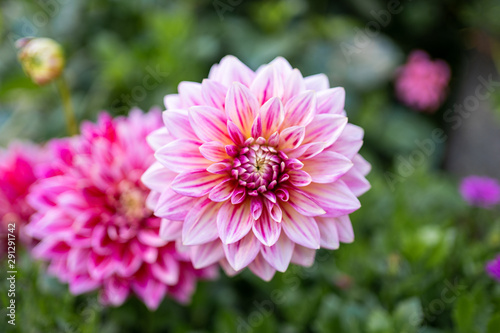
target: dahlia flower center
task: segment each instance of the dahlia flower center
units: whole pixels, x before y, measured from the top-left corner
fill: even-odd
[[[145,199],[145,195],[142,190],[134,189],[130,189],[120,195],[120,200],[119,198],[122,214],[131,220],[136,220],[144,218],[148,214],[148,210],[144,207]]]
[[[278,183],[280,176],[284,169],[284,164],[279,156],[277,151],[273,147],[255,144],[250,146],[241,148],[238,156],[234,158],[233,164],[232,175],[238,181],[240,185],[246,187],[249,195],[257,195],[273,189]]]

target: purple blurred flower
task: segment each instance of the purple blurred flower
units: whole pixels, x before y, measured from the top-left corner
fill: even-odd
[[[476,176],[470,176],[463,179],[460,188],[460,192],[465,201],[467,201],[470,205],[475,206],[486,208],[490,208],[490,207],[500,203],[500,183],[495,179],[486,177]]]
[[[493,260],[489,262],[486,266],[486,270],[490,276],[500,282],[500,255]]]
[[[448,83],[451,75],[449,65],[442,60],[438,60],[432,61],[426,52],[419,50],[415,50],[409,55],[407,63],[398,70],[395,86],[397,97],[406,105],[418,111],[427,112],[431,113],[437,110],[444,100],[446,96]]]

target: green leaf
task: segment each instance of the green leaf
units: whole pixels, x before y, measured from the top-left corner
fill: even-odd
[[[414,297],[401,301],[397,306],[394,312],[393,318],[395,322],[395,327],[397,332],[406,333],[416,332],[418,328],[422,322],[423,318],[423,312],[421,303],[418,297]]]
[[[453,315],[455,326],[459,332],[471,332],[473,326],[474,318],[476,311],[476,305],[474,299],[472,295],[463,295],[458,299],[456,303],[453,311]]]
[[[393,332],[393,326],[391,316],[383,309],[377,309],[373,311],[369,315],[367,322],[366,329],[368,333],[386,333]]]
[[[498,332],[500,329],[500,313],[496,313],[498,314],[493,315],[490,319],[487,326],[487,333],[498,333]]]

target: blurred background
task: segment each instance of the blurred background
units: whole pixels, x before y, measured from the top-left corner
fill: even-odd
[[[201,81],[223,56],[232,53],[253,69],[281,55],[305,75],[327,73],[332,86],[345,86],[347,94],[346,109],[350,122],[365,128],[365,144],[361,154],[374,166],[369,178],[373,188],[361,198],[362,208],[352,216],[356,241],[335,251],[319,251],[312,268],[293,266],[267,283],[247,272],[231,279],[223,275],[217,282],[201,282],[190,306],[182,306],[167,298],[156,312],[149,312],[143,304],[133,298],[120,308],[101,308],[95,294],[72,297],[65,286],[43,274],[43,264],[22,260],[19,266],[17,304],[18,326],[13,330],[2,318],[0,330],[23,332],[316,332],[382,332],[471,332],[500,333],[500,285],[485,274],[483,266],[500,252],[500,211],[468,207],[457,190],[461,177],[474,174],[500,178],[500,4],[498,0],[455,1],[451,0],[358,0],[350,1],[260,0],[108,1],[86,0],[3,0],[0,4],[0,147],[15,139],[41,141],[67,135],[58,92],[54,85],[37,86],[25,75],[17,59],[16,39],[29,36],[54,38],[64,46],[67,63],[65,75],[73,95],[78,120],[94,120],[102,109],[115,115],[126,114],[132,108],[163,107],[163,95],[176,92],[179,81]],[[433,58],[445,60],[452,70],[445,103],[434,113],[420,113],[401,103],[395,95],[394,78],[412,50],[424,50]],[[479,84],[490,93],[487,99],[474,99]],[[7,302],[6,284],[1,283],[0,300]],[[478,102],[462,111],[456,108],[473,100]],[[423,146],[431,139],[432,151]],[[0,277],[4,281],[6,269],[1,269]],[[438,130],[441,139],[432,139]],[[2,304],[1,317],[7,312]]]

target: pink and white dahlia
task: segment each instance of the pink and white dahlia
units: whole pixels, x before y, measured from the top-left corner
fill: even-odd
[[[437,110],[446,98],[448,85],[451,74],[448,64],[442,60],[431,60],[429,56],[425,51],[419,50],[415,50],[409,55],[407,63],[398,70],[395,84],[396,94],[401,101],[410,107],[418,111],[427,112],[431,113]]]
[[[327,77],[322,74],[304,77],[283,58],[278,58],[254,72],[234,57],[228,56],[212,68],[208,78],[201,83],[183,82],[178,86],[179,94],[165,96],[166,111],[162,114],[165,126],[151,134],[149,141],[156,151],[156,161],[143,176],[143,182],[154,191],[151,200],[156,215],[163,218],[161,229],[178,232],[183,244],[189,248],[194,266],[201,268],[219,261],[228,273],[235,273],[247,266],[256,274],[266,280],[271,279],[276,270],[285,272],[290,262],[305,266],[313,264],[315,250],[321,247],[335,249],[339,247],[339,242],[353,242],[353,231],[348,215],[360,207],[357,197],[368,190],[370,186],[365,177],[371,166],[357,153],[362,144],[363,129],[349,123],[344,111],[344,88],[330,88]]]
[[[116,306],[122,304],[132,291],[151,309],[156,309],[166,293],[181,302],[187,302],[194,289],[197,278],[212,277],[216,272],[213,267],[196,271],[190,262],[188,254],[178,251],[174,238],[163,239],[159,237],[161,219],[154,216],[152,211],[146,207],[146,199],[150,191],[141,184],[140,177],[154,160],[153,151],[147,145],[146,136],[161,125],[160,112],[143,113],[135,109],[128,118],[121,117],[114,119],[104,113],[100,115],[97,124],[83,123],[80,136],[54,141],[50,145],[55,157],[44,170],[47,177],[34,186],[28,200],[37,211],[28,227],[28,231],[41,242],[32,250],[35,256],[49,261],[49,272],[68,284],[71,292],[75,295],[97,289],[101,289],[100,298],[103,303]]]
[[[6,150],[0,150],[0,239],[7,240],[8,229],[14,230],[15,237],[19,236],[20,240],[27,246],[32,242],[23,230],[34,211],[28,203],[26,199],[31,187],[38,179],[36,169],[39,163],[43,162],[44,156],[43,149],[32,144],[22,143],[12,143]],[[5,241],[0,251],[0,253],[5,253],[7,249],[7,242]]]

